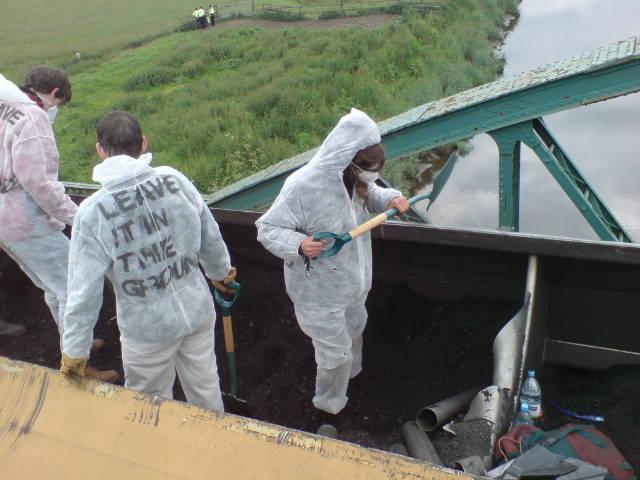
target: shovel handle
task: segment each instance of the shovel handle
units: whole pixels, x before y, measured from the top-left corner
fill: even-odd
[[[230,386],[230,394],[232,398],[237,399],[237,378],[235,352],[227,352],[227,356],[229,368]]]
[[[233,282],[226,286],[219,282],[214,282],[215,289],[214,294],[215,302],[222,307],[223,315],[223,328],[225,343],[225,347],[228,361],[230,382],[230,393],[233,398],[237,398],[237,376],[234,341],[233,327],[231,313],[231,308],[237,301],[240,294],[241,286],[237,282]],[[232,293],[231,299],[224,298],[223,294]]]
[[[229,369],[230,387],[230,395],[235,398],[237,395],[237,376],[233,329],[231,316],[223,315],[223,327],[225,342],[225,347],[227,355]]]
[[[397,209],[392,209],[387,212],[379,214],[369,220],[349,231],[349,234],[353,240],[354,239],[373,229],[377,227],[383,223],[389,218],[395,214],[397,214]]]
[[[345,244],[369,231],[374,229],[392,217],[398,214],[397,209],[393,208],[378,215],[363,223],[344,234],[338,234],[330,232],[320,232],[313,235],[313,240],[318,241],[325,239],[331,239],[334,241],[333,245],[322,252],[317,258],[333,256],[339,252]],[[431,192],[417,195],[408,200],[409,204],[412,205],[418,201],[431,198]]]
[[[322,253],[315,258],[320,258],[329,257],[334,255],[340,251],[345,244],[351,241],[351,238],[348,233],[343,235],[338,235],[334,233],[328,232],[319,232],[313,235],[313,241],[320,241],[324,239],[332,239],[334,243],[330,247],[322,251]]]
[[[231,316],[223,315],[223,327],[225,343],[225,346],[227,353],[234,353],[234,338],[233,331],[232,320]]]
[[[241,290],[241,286],[239,283],[235,282],[225,285],[217,281],[212,282],[215,286],[214,297],[215,302],[222,308],[223,315],[230,315],[230,308],[235,305],[240,295]],[[232,297],[227,300],[222,294],[232,293]]]

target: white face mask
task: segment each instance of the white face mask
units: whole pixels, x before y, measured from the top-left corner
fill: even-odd
[[[356,167],[359,171],[358,175],[358,179],[360,182],[367,183],[372,182],[378,179],[379,177],[379,173],[377,172],[368,171],[364,170],[358,166],[356,165],[355,164]]]
[[[56,106],[52,106],[54,107],[50,107],[47,111],[47,113],[49,117],[50,123],[53,124],[57,115],[58,111],[58,107]]]
[[[36,92],[36,95],[41,99],[43,103],[47,108],[47,113],[49,117],[50,123],[53,124],[57,115],[58,111],[58,106],[47,101],[47,99],[42,95]]]
[[[361,182],[366,183],[372,182],[378,179],[379,177],[379,173],[377,172],[361,171],[363,172],[359,173],[358,178]]]

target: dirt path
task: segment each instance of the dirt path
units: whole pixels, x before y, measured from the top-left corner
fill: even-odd
[[[321,20],[281,21],[275,21],[245,18],[241,18],[220,22],[214,28],[228,28],[250,26],[267,29],[285,29],[290,28],[313,29],[324,29],[343,28],[355,26],[363,28],[372,28],[397,22],[401,19],[398,15],[380,14],[374,14],[365,16],[335,18],[337,19]],[[206,30],[210,31],[212,27]]]

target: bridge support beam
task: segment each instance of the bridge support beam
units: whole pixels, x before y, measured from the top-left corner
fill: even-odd
[[[488,133],[498,145],[500,157],[500,210],[499,214],[500,228],[504,230],[519,231],[519,183],[521,142],[531,148],[590,225],[601,240],[609,241],[632,242],[630,237],[604,203],[548,129],[541,117],[489,132]]]
[[[508,129],[503,129],[489,133],[497,144],[499,151],[499,229],[505,231],[519,231],[520,180],[520,157],[521,143],[517,136],[517,132],[513,132]]]

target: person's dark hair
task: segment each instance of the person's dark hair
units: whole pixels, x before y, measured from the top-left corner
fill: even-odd
[[[51,93],[54,89],[58,89],[55,96],[62,100],[62,104],[68,103],[71,99],[72,95],[71,84],[65,72],[59,69],[51,68],[44,66],[40,66],[34,68],[28,72],[25,78],[23,86],[33,91],[45,94]]]
[[[353,188],[356,194],[360,197],[366,207],[368,200],[368,192],[366,184],[358,180],[358,176],[360,172],[357,167],[366,171],[373,171],[378,172],[382,170],[385,162],[385,153],[381,144],[375,144],[357,152],[352,161],[345,170],[343,174],[343,179],[349,194]]]
[[[143,141],[142,130],[140,124],[137,119],[127,112],[121,111],[114,111],[104,116],[97,125],[97,138],[98,142],[107,153],[112,156],[125,154],[134,158],[140,157]]]

